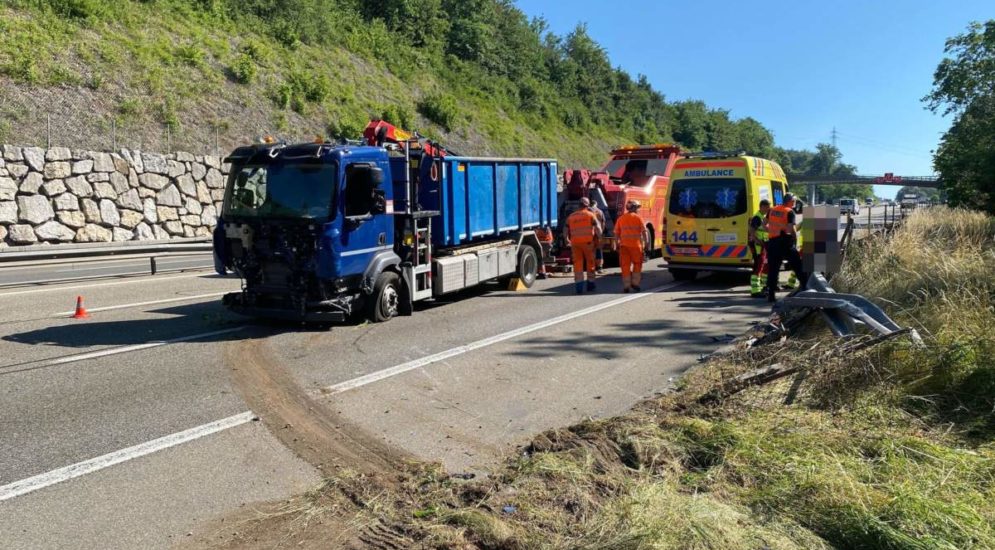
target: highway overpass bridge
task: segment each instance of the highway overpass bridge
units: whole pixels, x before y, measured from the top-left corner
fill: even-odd
[[[865,175],[855,175],[842,177],[830,176],[810,176],[802,175],[789,177],[790,185],[797,186],[805,185],[808,189],[808,200],[814,204],[817,186],[853,184],[887,185],[929,188],[942,188],[942,182],[938,176],[904,176],[887,173],[879,176]]]

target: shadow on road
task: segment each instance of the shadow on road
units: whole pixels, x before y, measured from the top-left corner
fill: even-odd
[[[64,319],[60,325],[3,336],[2,340],[22,344],[82,348],[97,346],[125,346],[172,339],[234,327],[244,323],[241,319],[227,312],[218,301],[211,301],[152,310],[148,313],[171,315],[167,318],[138,319],[107,321],[99,321],[101,313],[94,313],[90,319],[84,320]],[[196,340],[206,342],[220,341],[239,337],[232,333]]]
[[[721,330],[709,331],[701,330],[684,322],[668,319],[660,319],[650,321],[610,323],[595,329],[572,331],[553,340],[539,336],[519,340],[509,355],[534,359],[544,359],[556,357],[581,357],[587,359],[618,360],[634,348],[651,348],[665,345],[668,351],[696,356],[710,352],[727,339],[725,332],[728,327],[717,327]]]

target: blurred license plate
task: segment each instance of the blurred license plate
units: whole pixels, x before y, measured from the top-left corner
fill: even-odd
[[[691,255],[698,256],[700,252],[699,248],[687,247],[672,247],[674,254],[681,255]]]

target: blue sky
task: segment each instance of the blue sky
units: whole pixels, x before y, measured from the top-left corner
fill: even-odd
[[[931,175],[931,153],[951,121],[926,110],[920,99],[930,91],[934,69],[942,58],[945,39],[965,31],[970,22],[995,18],[995,4],[990,0],[839,1],[832,4],[785,0],[744,2],[725,1],[697,2],[634,0],[622,4],[590,0],[555,1],[517,0],[517,4],[528,16],[543,16],[557,34],[566,34],[580,22],[587,22],[590,34],[605,47],[613,63],[634,75],[642,73],[670,100],[702,99],[711,106],[730,110],[733,117],[754,116],[773,132],[778,145],[794,148],[813,148],[818,142],[829,142],[834,125],[845,162],[853,164],[864,174]],[[878,194],[893,195],[897,188],[880,188]]]

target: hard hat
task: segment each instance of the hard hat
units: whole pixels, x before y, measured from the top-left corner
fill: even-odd
[[[591,203],[590,199],[586,197],[582,197],[580,200],[581,205],[585,207],[590,207]]]
[[[639,202],[634,200],[631,200],[626,203],[626,208],[628,211],[633,212],[637,211],[640,207],[641,206]]]

